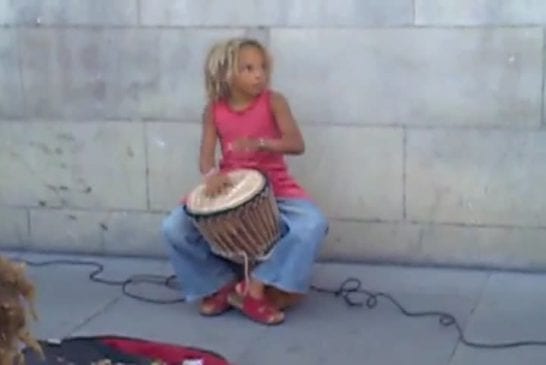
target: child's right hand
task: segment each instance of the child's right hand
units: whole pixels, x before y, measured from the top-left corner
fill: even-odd
[[[205,195],[208,197],[215,197],[221,194],[230,187],[232,186],[232,182],[227,175],[221,173],[217,173],[207,178],[205,188]]]

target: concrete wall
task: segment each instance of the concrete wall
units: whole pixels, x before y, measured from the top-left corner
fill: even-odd
[[[546,23],[546,2],[535,0],[457,0],[289,0],[265,1],[241,0],[0,0],[0,244],[4,247],[23,247],[35,249],[146,255],[164,255],[159,230],[162,217],[197,181],[197,151],[200,129],[199,118],[204,99],[201,70],[206,49],[215,39],[249,33],[268,43],[275,57],[274,86],[286,94],[305,133],[308,149],[304,157],[289,159],[294,173],[315,196],[332,221],[332,230],[321,257],[336,259],[489,266],[531,269],[546,269],[546,130],[544,120],[544,27]]]

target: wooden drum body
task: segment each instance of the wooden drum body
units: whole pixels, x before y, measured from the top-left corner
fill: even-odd
[[[205,196],[205,183],[199,185],[189,194],[185,207],[186,212],[209,244],[213,252],[218,255],[237,263],[253,262],[265,260],[281,234],[278,206],[265,176],[257,170],[241,169],[227,173],[232,183],[232,187],[220,195],[212,198]]]

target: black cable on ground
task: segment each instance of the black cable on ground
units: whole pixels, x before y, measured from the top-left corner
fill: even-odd
[[[468,347],[486,349],[502,349],[529,346],[546,346],[546,341],[532,340],[512,342],[496,343],[482,343],[470,341],[464,336],[464,332],[460,325],[454,316],[448,312],[436,311],[410,311],[405,308],[395,299],[391,295],[380,292],[373,292],[363,288],[360,280],[356,278],[349,278],[342,282],[338,289],[326,289],[314,286],[312,288],[315,292],[331,294],[337,297],[341,297],[348,306],[353,307],[363,307],[365,304],[367,308],[372,309],[377,306],[380,298],[384,298],[391,302],[404,315],[408,317],[437,317],[440,324],[446,327],[454,326],[458,334],[459,341]]]
[[[546,346],[546,341],[532,340],[498,343],[484,343],[469,341],[464,335],[463,330],[454,316],[447,312],[437,311],[409,311],[390,295],[382,292],[373,292],[362,287],[362,283],[359,279],[351,277],[343,281],[337,289],[327,289],[312,285],[312,290],[324,294],[330,294],[343,299],[348,307],[361,307],[365,306],[369,309],[375,308],[379,303],[379,299],[383,298],[388,300],[404,315],[408,317],[437,317],[441,325],[446,327],[454,326],[458,334],[459,341],[468,347],[486,349],[503,349],[530,346]],[[104,271],[104,266],[98,262],[81,260],[67,260],[63,259],[38,262],[14,258],[13,261],[22,262],[32,267],[41,267],[57,265],[88,266],[96,268],[88,275],[91,281],[111,286],[120,286],[124,295],[140,301],[156,304],[171,304],[184,302],[183,298],[168,300],[150,298],[132,293],[128,290],[129,286],[143,283],[157,285],[174,290],[178,290],[175,276],[166,276],[146,274],[139,274],[120,281],[102,279],[97,276]]]
[[[167,300],[150,298],[135,294],[128,290],[130,287],[138,284],[150,284],[173,289],[177,288],[174,276],[167,276],[147,274],[138,274],[121,281],[109,280],[98,277],[104,270],[104,265],[95,261],[75,260],[62,259],[37,262],[24,259],[13,258],[12,261],[17,262],[21,262],[31,267],[40,267],[60,265],[77,266],[87,266],[95,268],[88,276],[91,281],[110,286],[117,286],[121,287],[123,294],[134,299],[148,303],[159,304],[171,304],[184,302],[183,298]]]

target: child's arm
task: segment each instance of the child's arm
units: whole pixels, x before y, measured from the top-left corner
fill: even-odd
[[[204,112],[203,119],[202,137],[201,142],[199,161],[199,168],[201,173],[204,177],[204,181],[206,182],[205,195],[213,197],[223,192],[228,187],[232,185],[227,175],[221,174],[215,166],[215,150],[218,137],[213,118],[212,112],[210,107],[206,107]]]
[[[214,124],[212,112],[210,106],[207,106],[204,111],[203,118],[202,136],[201,141],[199,160],[199,168],[202,175],[205,175],[211,172],[215,167],[215,150],[217,141],[217,137],[216,128]]]
[[[260,142],[260,148],[267,151],[288,154],[299,155],[304,153],[305,149],[305,145],[303,137],[297,124],[293,117],[291,110],[287,101],[283,95],[274,91],[272,94],[272,109],[279,129],[281,133],[281,138],[277,139],[265,139]]]

